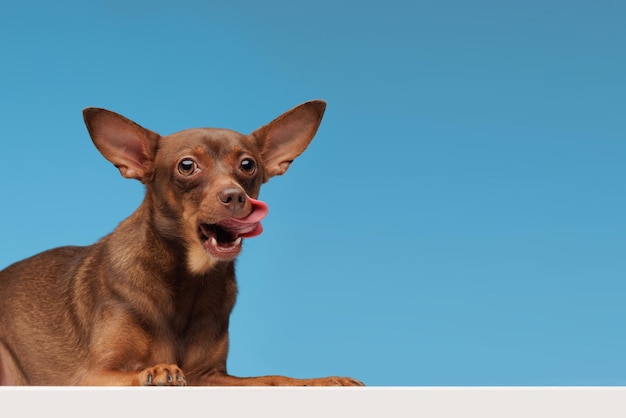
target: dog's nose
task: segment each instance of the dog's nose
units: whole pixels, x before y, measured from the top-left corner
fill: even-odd
[[[229,208],[231,211],[235,212],[244,208],[247,198],[246,193],[242,189],[235,187],[227,187],[218,192],[218,197],[222,204]]]

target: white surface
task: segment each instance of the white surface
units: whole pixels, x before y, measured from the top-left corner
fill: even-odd
[[[102,388],[49,388],[31,387],[21,388],[0,388],[0,416],[32,416],[37,415],[72,417],[153,416],[220,417],[243,416],[299,417],[340,416],[356,417],[361,416],[389,418],[402,417],[507,417],[586,417],[601,418],[626,416],[626,388],[616,387],[564,387],[534,388],[526,387],[504,388],[429,388],[407,387],[323,388]]]

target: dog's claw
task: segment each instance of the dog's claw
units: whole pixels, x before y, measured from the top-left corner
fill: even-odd
[[[186,386],[186,379],[180,369],[175,364],[161,364],[144,370],[140,374],[140,381],[143,385],[150,386]]]

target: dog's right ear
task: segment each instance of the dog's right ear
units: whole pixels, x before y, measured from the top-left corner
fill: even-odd
[[[115,165],[124,177],[137,179],[143,182],[146,178],[146,174],[150,172],[159,135],[118,114],[105,109],[89,107],[83,110],[83,116],[87,129],[94,144],[104,157]]]

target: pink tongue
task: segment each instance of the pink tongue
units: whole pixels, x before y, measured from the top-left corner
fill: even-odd
[[[263,228],[260,222],[268,213],[268,206],[264,202],[248,197],[249,200],[252,206],[252,211],[246,218],[230,218],[223,221],[218,224],[223,228],[236,235],[243,238],[253,237],[262,234]]]

